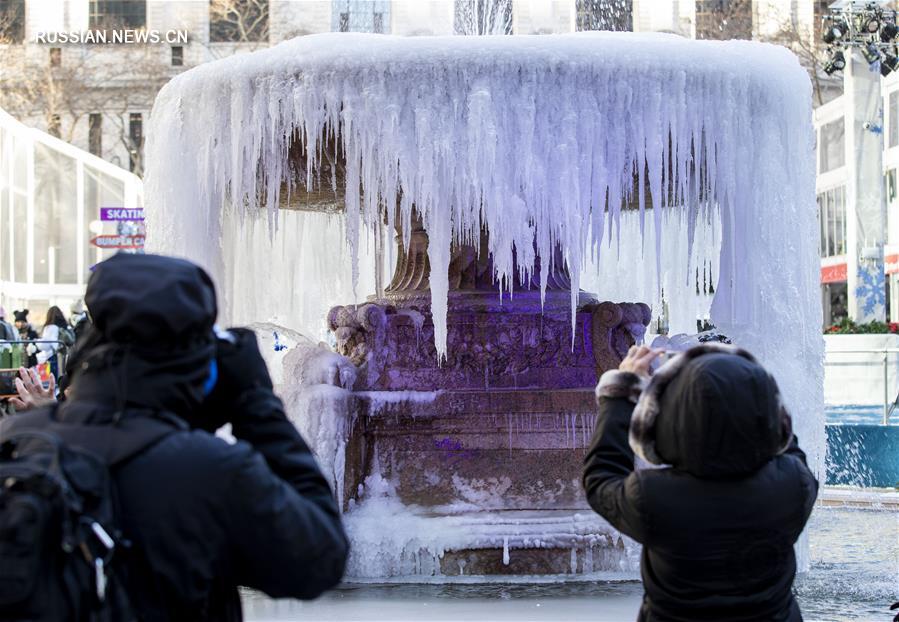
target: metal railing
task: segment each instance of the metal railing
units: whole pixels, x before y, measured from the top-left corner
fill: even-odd
[[[826,350],[825,365],[875,365],[876,361],[861,361],[854,363],[828,361],[827,357],[831,355],[856,354],[882,354],[881,362],[883,378],[883,400],[882,404],[883,412],[882,421],[883,425],[888,425],[892,411],[899,403],[899,389],[895,386],[891,389],[889,379],[889,354],[899,354],[899,348],[878,348],[870,349]]]
[[[60,375],[65,368],[66,359],[70,346],[59,340],[47,340],[43,339],[29,340],[15,340],[15,341],[0,339],[0,351],[4,350],[4,346],[19,347],[23,348],[30,344],[38,345],[41,344],[56,344],[57,347],[53,354],[57,359],[57,373]],[[26,351],[25,356],[28,356]]]

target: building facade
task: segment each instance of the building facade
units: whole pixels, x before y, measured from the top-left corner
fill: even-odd
[[[899,322],[899,179],[899,79],[895,72],[884,78],[862,67],[861,71],[847,72],[845,93],[815,110],[814,118],[817,143],[817,192],[821,233],[821,275],[825,325],[835,324],[846,318],[863,321],[875,319]],[[875,89],[861,90],[852,86],[860,74],[867,80],[875,80]],[[865,263],[876,265],[872,283],[865,282]],[[859,57],[849,62],[861,64]]]

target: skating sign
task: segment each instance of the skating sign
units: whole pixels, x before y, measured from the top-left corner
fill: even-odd
[[[143,249],[145,236],[141,235],[99,235],[91,240],[91,244],[99,248],[108,249]]]
[[[100,216],[101,221],[140,221],[144,220],[144,213],[143,208],[127,208],[105,207],[100,209]]]

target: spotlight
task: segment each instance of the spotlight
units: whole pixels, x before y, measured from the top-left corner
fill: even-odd
[[[833,62],[837,70],[841,70],[845,69],[846,63],[843,53],[840,51],[836,51],[833,56],[832,62]]]
[[[840,21],[838,22],[832,22],[828,28],[824,32],[822,37],[825,43],[831,44],[844,37],[848,30],[848,28],[845,22]]]
[[[881,63],[880,71],[882,76],[886,77],[891,73],[899,68],[899,57],[893,54],[887,53]]]
[[[881,25],[880,21],[877,16],[871,16],[864,21],[863,29],[867,32],[872,34],[878,32]]]
[[[880,38],[882,42],[887,43],[893,40],[899,33],[899,27],[896,26],[896,24],[889,23],[885,23],[882,27],[880,33]]]
[[[845,67],[846,62],[843,53],[840,51],[834,51],[830,59],[824,66],[824,71],[829,75],[831,75],[837,71],[842,71]]]
[[[862,54],[866,61],[871,65],[881,60],[881,55],[877,47],[873,44],[870,43],[861,49]]]

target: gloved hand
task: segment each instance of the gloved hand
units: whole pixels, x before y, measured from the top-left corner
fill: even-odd
[[[217,381],[212,391],[206,398],[193,418],[190,424],[208,431],[213,431],[241,416],[241,400],[247,393],[262,389],[271,392],[273,385],[266,366],[259,349],[255,333],[247,328],[232,328],[227,331],[235,338],[233,342],[220,338],[216,340]]]

